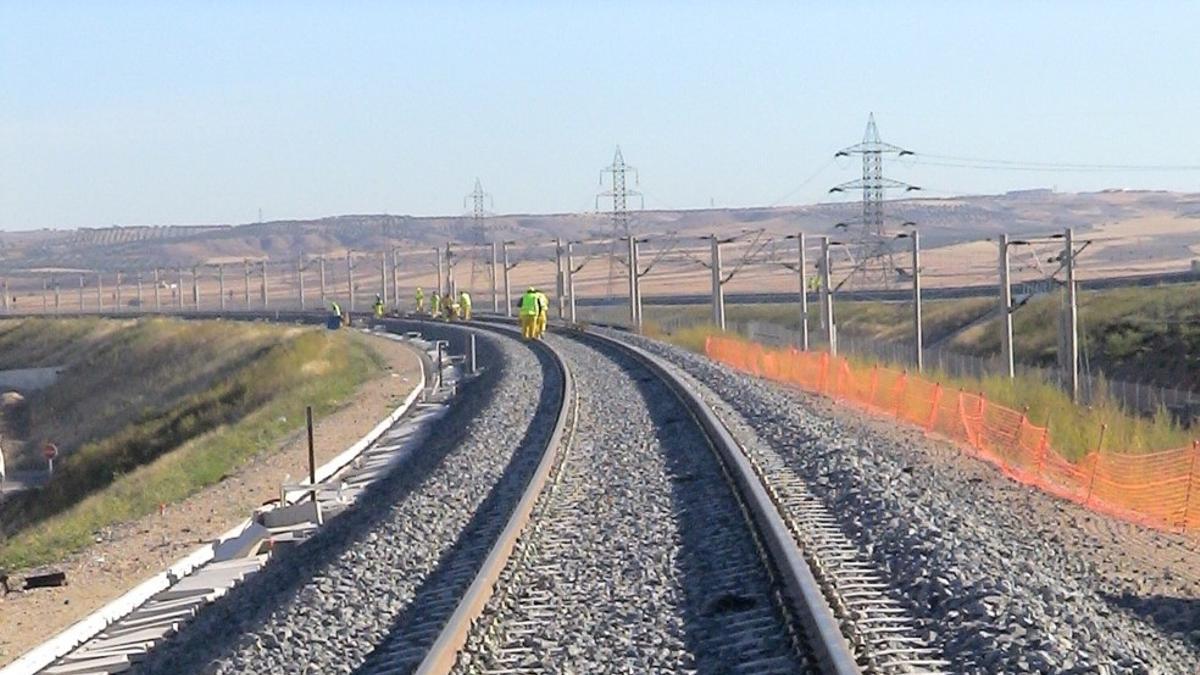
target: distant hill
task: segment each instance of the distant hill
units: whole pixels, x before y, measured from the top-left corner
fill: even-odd
[[[0,233],[0,265],[7,269],[130,269],[258,259],[290,259],[302,254],[335,255],[349,250],[376,251],[396,246],[418,248],[436,246],[447,241],[478,242],[469,217],[416,217],[381,213],[238,225],[87,228],[78,230]],[[1109,241],[1144,239],[1153,256],[1164,255],[1173,260],[1200,256],[1200,194],[1115,190],[1093,193],[1059,193],[1048,190],[1027,190],[995,195],[889,201],[885,209],[890,223],[916,222],[926,248],[950,247],[1005,233],[1019,237],[1047,233],[1069,226],[1083,234],[1100,232]],[[725,233],[761,228],[781,234],[798,232],[850,237],[835,226],[858,218],[861,206],[849,203],[754,208],[638,211],[632,217],[633,227],[640,233],[675,231],[688,234]],[[557,237],[568,239],[604,238],[610,235],[609,217],[603,213],[576,214],[504,214],[487,219],[489,239],[541,242]]]

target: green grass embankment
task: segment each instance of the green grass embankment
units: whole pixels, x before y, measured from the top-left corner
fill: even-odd
[[[215,483],[304,424],[303,406],[312,405],[317,416],[333,411],[369,376],[378,362],[367,347],[343,332],[261,326],[230,341],[229,349],[240,340],[253,346],[206,385],[163,407],[148,407],[113,434],[84,444],[62,459],[50,487],[5,505],[10,518],[20,519],[12,537],[0,543],[0,569],[16,569],[53,561],[88,545],[99,530],[152,513],[160,504],[177,502]],[[205,324],[187,323],[187,330],[206,330]],[[239,324],[221,324],[237,333]]]
[[[25,393],[27,415],[12,420],[6,414],[6,454],[11,465],[39,468],[45,465],[39,450],[45,441],[54,441],[67,455],[82,446],[116,434],[129,425],[180,403],[186,396],[205,389],[251,362],[268,348],[296,332],[296,328],[237,322],[186,322],[166,320],[32,319],[0,322],[0,368],[65,366],[59,381],[45,389]]]
[[[1027,410],[1031,423],[1041,426],[1049,425],[1051,445],[1068,459],[1077,460],[1100,447],[1107,451],[1142,453],[1188,446],[1194,438],[1200,437],[1200,429],[1182,427],[1164,410],[1150,418],[1129,414],[1111,398],[1102,396],[1099,403],[1089,406],[1080,406],[1073,403],[1067,395],[1055,386],[1034,378],[1022,376],[1012,379],[995,376],[982,378],[955,377],[932,370],[924,375],[925,379],[942,384],[944,388],[983,394],[990,401],[1017,411]],[[647,334],[703,355],[706,338],[713,335],[741,336],[729,332],[723,333],[708,325],[693,326],[668,335],[649,323]],[[876,365],[902,370],[902,366],[851,356],[849,360],[853,368],[866,370]],[[1105,428],[1101,447],[1101,427]]]
[[[1123,288],[1079,293],[1079,320],[1082,350],[1090,366],[1103,371],[1109,378],[1153,382],[1162,386],[1190,389],[1200,388],[1200,283],[1144,288]],[[1061,299],[1057,293],[1034,298],[1014,313],[1014,354],[1019,361],[1040,365],[1052,365],[1056,357]],[[999,354],[1001,323],[996,319],[964,332],[950,344],[953,350],[980,355]]]
[[[1039,378],[1019,375],[1011,380],[997,375],[981,378],[952,376],[932,369],[923,375],[924,379],[941,384],[945,390],[982,393],[988,401],[1020,412],[1025,410],[1032,425],[1049,427],[1050,444],[1066,458],[1075,461],[1097,449],[1125,453],[1143,453],[1189,446],[1194,438],[1200,437],[1200,429],[1180,426],[1163,408],[1151,417],[1131,414],[1111,397],[1101,394],[1092,405],[1084,406],[1073,403],[1068,395],[1055,385],[1047,383]],[[849,357],[853,367],[868,369],[877,363],[872,360]],[[904,366],[890,365],[893,369],[902,370]]]
[[[835,310],[840,334],[892,342],[911,341],[912,305],[904,302],[853,301],[836,303]],[[987,314],[997,305],[993,299],[930,300],[923,304],[923,326],[927,342],[932,342]],[[800,323],[799,304],[726,304],[726,318],[729,323],[759,322],[777,325],[789,330],[798,330]],[[642,309],[645,319],[661,326],[676,324],[698,324],[706,322],[712,313],[708,305],[670,306],[647,305]],[[591,310],[588,317],[590,321],[623,323],[628,321],[626,308],[607,307]],[[810,330],[814,339],[819,339],[819,305],[810,304]]]

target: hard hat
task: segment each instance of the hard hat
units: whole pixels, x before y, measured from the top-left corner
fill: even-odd
[[[530,286],[527,290],[527,292],[536,292],[537,290],[535,286]]]

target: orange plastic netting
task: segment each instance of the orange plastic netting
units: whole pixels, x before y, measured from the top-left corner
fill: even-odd
[[[940,384],[904,372],[883,367],[855,368],[845,358],[832,357],[827,353],[771,348],[735,338],[710,337],[705,344],[708,357],[749,374],[792,385],[915,424],[930,432],[958,441],[966,453],[993,464],[1013,479],[1083,505],[1087,508],[1156,528],[1188,532],[1200,526],[1200,499],[1192,493],[1200,489],[1195,483],[1200,445],[1151,453],[1094,452],[1073,463],[1050,446],[1048,429],[1031,424],[1026,414],[991,402],[982,395],[943,388]]]

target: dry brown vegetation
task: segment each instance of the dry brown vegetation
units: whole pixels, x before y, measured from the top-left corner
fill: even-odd
[[[58,385],[30,396],[34,432],[45,436],[51,429],[67,438],[53,480],[44,488],[15,496],[0,505],[4,540],[0,540],[0,568],[21,567],[51,560],[87,545],[95,531],[151,512],[161,504],[171,504],[221,479],[257,453],[302,424],[304,405],[312,405],[317,416],[335,408],[373,371],[374,355],[343,332],[226,322],[186,322],[158,319],[135,322],[80,320],[21,322],[0,335],[0,343],[57,331],[49,346],[26,346],[29,358],[74,359]],[[57,418],[38,425],[46,409],[55,411]],[[88,409],[83,416],[70,406]]]
[[[45,441],[53,441],[67,457],[85,443],[108,436],[132,421],[173,405],[186,395],[205,388],[242,367],[296,330],[267,325],[231,322],[119,321],[87,318],[67,320],[39,319],[0,321],[0,368],[66,366],[58,382],[47,389],[24,394],[29,412],[28,429],[10,429],[9,438],[19,435],[24,442],[11,442],[4,447],[13,465],[43,464],[39,450]]]

